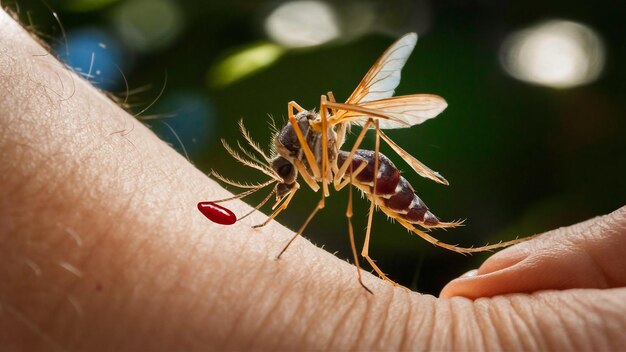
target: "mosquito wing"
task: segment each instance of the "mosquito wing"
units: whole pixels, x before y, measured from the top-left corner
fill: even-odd
[[[367,73],[345,104],[330,102],[326,102],[324,108],[330,108],[333,115],[329,121],[331,126],[344,123],[354,123],[362,126],[370,119],[376,119],[380,129],[404,128],[419,124],[438,115],[447,107],[446,101],[437,95],[421,94],[393,97],[394,92],[400,81],[401,71],[414,48],[417,40],[417,34],[409,33],[398,40],[388,48]],[[437,172],[432,170],[405,151],[382,132],[378,131],[383,139],[419,174],[440,183],[448,185],[448,181]]]
[[[430,179],[434,181],[445,185],[449,185],[449,183],[442,175],[428,167],[411,155],[398,145],[382,131],[379,131],[381,137],[402,159],[415,171],[421,176]]]
[[[422,94],[396,97],[392,97],[401,77],[401,71],[417,43],[417,34],[409,33],[399,39],[388,48],[370,69],[343,106],[339,108],[340,104],[330,103],[326,106],[333,108],[336,113],[330,121],[332,125],[345,122],[350,122],[361,126],[370,118],[380,118],[379,125],[381,129],[404,128],[418,124],[436,116],[448,106],[445,100],[439,96],[427,94]],[[349,104],[353,108],[348,108]]]
[[[390,147],[399,155],[420,175],[442,184],[448,185],[448,181],[437,172],[430,169],[399,146],[383,133],[382,129],[402,128],[416,125],[436,116],[447,107],[447,102],[439,96],[427,94],[412,95],[395,97],[362,103],[358,105],[336,103],[328,102],[327,106],[338,111],[341,119],[335,120],[336,124],[350,122],[363,125],[364,121],[371,119],[376,119],[381,130],[376,131]]]
[[[327,106],[338,111],[331,123],[334,124],[348,122],[362,125],[370,118],[375,118],[379,120],[379,127],[382,129],[404,128],[419,124],[438,115],[447,107],[447,103],[443,98],[436,95],[426,94],[416,94],[414,95],[401,96],[361,103],[357,105],[334,103],[327,103]]]
[[[369,70],[360,83],[346,102],[348,104],[358,104],[370,101],[388,98],[393,96],[395,89],[400,82],[401,75],[401,71],[417,42],[417,33],[409,33],[400,38],[389,47]]]

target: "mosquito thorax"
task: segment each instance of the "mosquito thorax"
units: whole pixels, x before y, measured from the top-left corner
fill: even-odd
[[[295,132],[291,124],[289,122],[277,135],[274,142],[277,150],[282,156],[288,159],[292,159],[298,156],[301,147]],[[317,116],[316,114],[305,110],[299,113],[295,117],[298,125],[304,136],[307,135],[310,128],[310,121],[314,120]]]

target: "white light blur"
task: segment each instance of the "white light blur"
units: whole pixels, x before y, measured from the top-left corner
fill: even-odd
[[[323,44],[339,37],[341,33],[336,13],[334,9],[326,3],[319,1],[290,1],[282,4],[271,12],[267,17],[264,25],[267,35],[275,42],[285,47],[294,48],[315,46]]]
[[[589,83],[597,79],[601,73],[604,66],[605,54],[603,45],[598,35],[591,29],[584,25],[570,21],[552,20],[511,34],[504,42],[501,49],[501,61],[504,68],[511,76],[524,81],[556,88],[569,88]]]

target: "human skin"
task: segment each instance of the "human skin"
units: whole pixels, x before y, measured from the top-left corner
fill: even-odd
[[[560,229],[493,255],[480,269],[478,275],[452,281],[438,298],[395,287],[363,271],[363,281],[374,292],[373,296],[357,285],[355,267],[299,238],[278,262],[274,258],[293,233],[276,222],[255,231],[244,224],[222,226],[211,223],[196,210],[197,201],[225,197],[227,193],[94,87],[62,66],[6,13],[0,11],[0,268],[0,350],[239,350],[243,349],[388,350],[566,349],[617,350],[626,346],[626,208],[569,228]],[[250,209],[245,203],[233,202],[231,208],[240,215]],[[257,213],[252,222],[260,222],[264,217]]]

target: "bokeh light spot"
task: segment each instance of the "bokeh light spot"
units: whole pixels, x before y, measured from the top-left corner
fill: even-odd
[[[178,151],[183,155],[187,154],[192,158],[206,152],[207,145],[210,143],[214,133],[215,123],[215,118],[214,107],[206,96],[200,92],[186,89],[172,92],[165,95],[158,101],[154,110],[159,112],[156,118],[147,120],[147,122],[158,136],[169,143]]]
[[[504,42],[501,49],[501,61],[504,68],[511,76],[524,81],[556,88],[568,88],[592,82],[598,78],[604,66],[605,53],[602,43],[598,35],[590,28],[578,23],[559,20],[553,20],[511,34]]]
[[[183,25],[183,14],[177,3],[169,0],[129,0],[117,7],[113,15],[113,23],[120,36],[126,43],[129,46],[143,52],[159,49],[165,47],[169,44],[181,33]]]
[[[247,46],[226,57],[211,68],[208,74],[208,79],[209,85],[216,87],[226,86],[267,67],[274,63],[284,53],[284,49],[272,43],[263,42]]]
[[[97,10],[104,7],[108,6],[120,0],[61,0],[61,7],[70,11],[79,12],[85,12]]]
[[[323,44],[339,37],[341,31],[339,25],[335,11],[330,5],[320,1],[290,1],[282,4],[267,16],[265,23],[265,30],[267,34],[272,40],[281,45],[292,48],[314,46]]]
[[[107,90],[117,87],[123,80],[121,71],[123,64],[123,54],[122,47],[113,36],[102,30],[94,28],[85,28],[72,31],[67,34],[66,43],[61,43],[54,48],[61,60],[75,71],[98,87]]]

